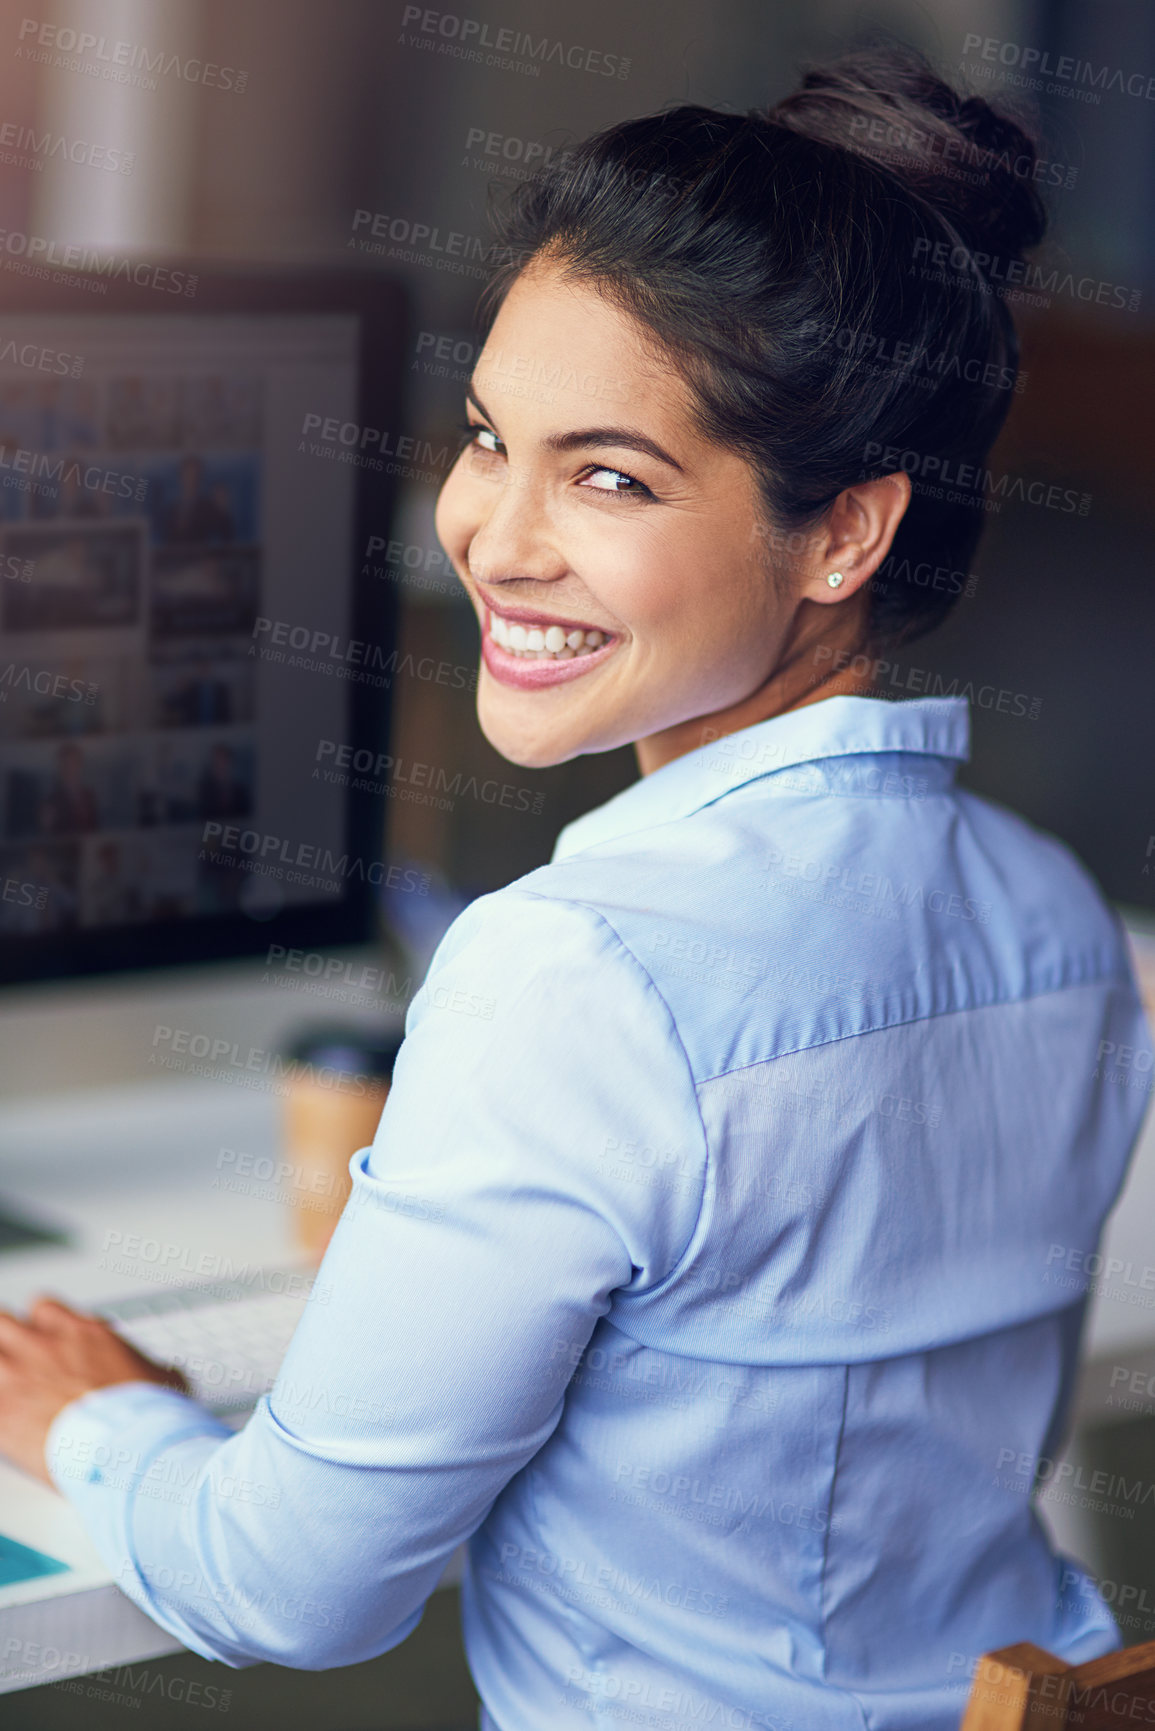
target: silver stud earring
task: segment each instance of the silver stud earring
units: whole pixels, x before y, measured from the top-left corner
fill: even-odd
[[[836,589],[840,587],[844,581],[844,577],[842,573],[838,572],[832,572],[827,577],[827,583],[832,589]]]

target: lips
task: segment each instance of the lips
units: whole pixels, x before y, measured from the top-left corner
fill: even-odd
[[[489,673],[501,684],[524,690],[534,690],[571,681],[582,676],[604,661],[616,648],[618,639],[615,634],[595,647],[584,643],[579,652],[566,644],[558,652],[516,653],[493,636],[493,610],[487,608],[482,623],[482,660]],[[544,635],[547,630],[602,634],[601,629],[580,621],[567,621],[521,609],[502,613],[496,616],[501,622],[498,627],[504,634],[509,626],[521,626],[528,632],[532,627]]]
[[[594,626],[590,622],[543,614],[527,609],[514,607],[498,609],[487,603],[487,625],[490,618],[497,617],[509,624],[522,624],[528,627],[535,626],[544,630],[555,625],[567,633],[573,630],[600,630],[605,638],[612,636],[604,627]]]

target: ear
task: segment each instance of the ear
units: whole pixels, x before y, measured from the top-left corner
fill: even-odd
[[[809,561],[801,598],[816,602],[834,604],[857,592],[873,575],[886,556],[911,497],[910,477],[902,471],[874,480],[857,483],[840,493],[828,513],[825,532],[816,539],[815,550]],[[842,582],[832,586],[827,579],[833,573],[841,574]]]

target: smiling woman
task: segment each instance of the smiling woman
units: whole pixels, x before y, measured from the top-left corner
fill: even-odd
[[[1064,1431],[1090,1277],[1086,1271],[1122,1183],[1146,1099],[1103,1060],[1148,1041],[1120,924],[1064,847],[954,784],[969,744],[966,700],[881,702],[854,670],[874,647],[934,625],[950,594],[877,576],[885,560],[966,568],[979,530],[979,473],[1016,383],[1015,334],[992,269],[1041,234],[1029,139],[979,99],[960,97],[912,55],[892,50],[818,70],[775,111],[738,116],[685,106],[609,129],[518,193],[505,228],[519,262],[496,279],[459,457],[438,499],[437,529],[481,624],[480,725],[511,762],[540,766],[633,742],[641,779],[561,832],[549,864],[467,907],[445,934],[415,1000],[374,1145],[353,1157],[353,1192],[273,1392],[235,1437],[103,1330],[50,1306],[0,1322],[0,1443],[75,1501],[125,1590],[198,1653],[323,1668],[380,1654],[410,1633],[455,1546],[468,1539],[463,1626],[486,1731],[570,1731],[598,1720],[838,1731],[952,1731],[969,1662],[983,1651],[1027,1640],[1073,1663],[1120,1644],[1110,1610],[1084,1569],[1053,1551],[1031,1505],[1033,1477]],[[951,490],[921,484],[949,460],[972,477]],[[276,1486],[259,1508],[229,1487]],[[919,479],[886,455],[916,451]]]
[[[862,690],[863,676],[816,680],[815,669],[926,631],[944,616],[954,595],[901,580],[871,583],[884,559],[899,573],[931,563],[967,570],[982,523],[982,461],[1011,404],[1018,360],[1013,321],[990,276],[1041,238],[1045,215],[1030,173],[1032,142],[979,98],[961,99],[914,55],[891,50],[814,72],[772,113],[738,116],[690,106],[616,126],[581,145],[564,166],[517,187],[498,219],[508,263],[494,276],[484,303],[492,323],[469,390],[464,454],[440,497],[437,527],[482,622],[481,725],[498,750],[535,765],[635,741],[644,772],[716,734],[827,696]],[[552,625],[602,633],[590,667],[561,666],[578,647],[544,644]],[[962,475],[949,489],[911,484],[905,459],[914,450],[919,473]],[[502,643],[492,621],[541,630],[543,641]],[[508,693],[549,688],[557,702],[517,703]],[[945,251],[949,269],[927,268]]]

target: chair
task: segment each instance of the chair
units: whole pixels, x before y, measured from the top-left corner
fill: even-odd
[[[1020,1643],[983,1655],[977,1666],[960,1731],[1112,1731],[1123,1726],[1155,1725],[1155,1645],[1155,1641],[1115,1651],[1074,1667],[1031,1643]]]

